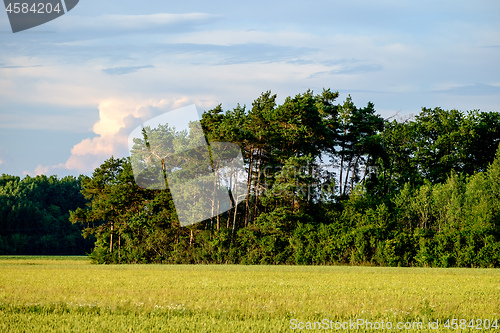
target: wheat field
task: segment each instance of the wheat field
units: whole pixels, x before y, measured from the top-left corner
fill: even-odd
[[[147,265],[93,265],[84,257],[0,257],[0,332],[213,332],[374,331],[476,331],[481,327],[483,331],[497,331],[500,317],[500,271],[492,269],[447,269],[326,266]]]

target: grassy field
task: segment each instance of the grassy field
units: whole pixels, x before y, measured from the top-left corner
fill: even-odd
[[[315,331],[304,329],[317,322],[317,331],[334,331],[344,323],[345,331],[362,332],[371,327],[381,329],[390,323],[394,332],[478,331],[480,320],[488,319],[492,325],[495,319],[500,319],[500,270],[486,269],[451,269],[297,266],[243,266],[91,265],[85,257],[0,257],[0,332],[272,332]],[[467,325],[457,322],[458,329],[444,329],[446,319],[467,319]],[[422,323],[422,329],[413,324],[413,329],[397,329],[398,323],[409,324]],[[434,323],[439,319],[438,330],[429,329],[429,320]],[[469,326],[471,318],[475,320],[473,328]],[[489,331],[500,331],[491,327]],[[359,324],[354,330],[353,323]]]

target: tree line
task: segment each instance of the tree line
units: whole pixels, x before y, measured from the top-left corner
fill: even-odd
[[[255,100],[250,108],[239,105],[231,110],[223,110],[221,105],[204,112],[201,123],[207,142],[234,142],[241,148],[246,172],[244,200],[236,207],[194,225],[181,228],[170,189],[145,189],[137,186],[130,158],[109,158],[89,177],[80,176],[81,193],[87,205],[71,209],[69,221],[82,228],[84,237],[96,240],[90,256],[96,263],[230,263],[253,264],[358,264],[404,266],[469,267],[499,267],[500,260],[500,116],[497,112],[463,111],[423,108],[419,114],[406,120],[384,119],[376,112],[373,103],[358,108],[349,96],[343,103],[335,103],[339,93],[324,89],[319,95],[310,91],[288,98],[281,104],[276,103],[276,95],[266,91]],[[176,133],[166,125],[150,131],[158,137],[176,139]],[[197,163],[183,170],[183,178],[197,178],[203,171]],[[157,160],[158,167],[168,184],[164,160]],[[180,133],[177,140],[185,140],[190,134]]]
[[[69,222],[69,212],[80,207],[85,207],[86,202],[81,192],[81,177],[77,178],[69,176],[59,179],[55,176],[48,177],[43,175],[34,177],[27,176],[22,180],[18,177],[3,174],[0,178],[0,254],[19,255],[80,255],[91,251],[93,244],[92,239],[83,239],[82,234],[83,226],[76,225]]]

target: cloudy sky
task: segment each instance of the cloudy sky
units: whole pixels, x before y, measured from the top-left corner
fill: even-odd
[[[224,109],[233,108],[239,103],[248,105],[264,91],[272,90],[281,102],[288,96],[311,90],[319,93],[324,87],[340,92],[339,104],[350,94],[357,106],[364,106],[370,100],[382,116],[417,114],[422,107],[441,107],[447,109],[500,111],[500,0],[465,1],[461,0],[354,0],[350,1],[304,0],[238,2],[234,1],[181,1],[82,0],[71,12],[51,22],[13,35],[6,12],[0,12],[0,172],[20,176],[41,174],[73,175],[88,174],[110,155],[127,156],[127,136],[136,125],[164,112],[194,103],[202,110],[211,108],[222,102]]]

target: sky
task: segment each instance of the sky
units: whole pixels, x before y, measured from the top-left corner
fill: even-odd
[[[354,0],[350,1],[304,0],[238,2],[234,1],[180,1],[82,0],[73,10],[47,24],[13,34],[5,11],[0,11],[0,173],[21,176],[43,174],[59,176],[89,174],[107,158],[128,156],[127,137],[136,126],[167,111],[193,104],[202,112],[221,104],[224,109],[231,109],[240,104],[249,107],[261,93],[270,90],[278,95],[278,102],[310,89],[319,94],[325,87],[340,93],[338,104],[350,94],[356,106],[363,107],[371,100],[382,117],[406,117],[420,113],[421,107],[500,112],[500,0],[465,1],[461,0]]]

